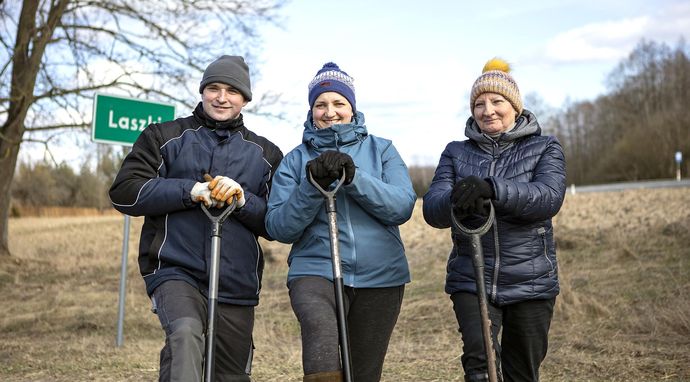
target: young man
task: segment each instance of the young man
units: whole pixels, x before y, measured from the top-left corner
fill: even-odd
[[[242,57],[223,55],[207,67],[200,83],[201,101],[190,116],[159,124],[153,123],[144,130],[125,159],[110,190],[111,203],[121,213],[145,217],[140,240],[139,265],[149,295],[166,335],[166,340],[160,356],[160,380],[201,381],[211,250],[210,246],[211,222],[200,207],[200,201],[212,208],[222,208],[235,197],[237,201],[236,209],[224,223],[220,259],[220,274],[217,312],[215,376],[217,381],[250,381],[254,308],[258,303],[263,262],[262,251],[257,241],[258,236],[268,236],[263,225],[272,174],[282,158],[280,149],[268,140],[248,130],[243,124],[242,109],[252,98],[248,67]],[[215,177],[211,182],[204,180],[204,173]]]

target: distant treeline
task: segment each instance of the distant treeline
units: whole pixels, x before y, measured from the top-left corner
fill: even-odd
[[[102,209],[111,207],[108,195],[108,190],[114,179],[124,155],[113,150],[111,146],[103,145],[104,149],[98,159],[98,165],[96,169],[91,169],[87,164],[92,161],[87,159],[78,172],[65,163],[60,164],[44,161],[33,163],[20,163],[13,181],[11,191],[11,216],[21,216],[21,207],[78,207]]]
[[[674,154],[680,151],[685,159],[682,169],[683,177],[688,176],[690,151],[690,55],[684,40],[679,41],[674,49],[663,43],[643,41],[608,75],[607,93],[593,100],[569,104],[558,110],[549,109],[538,98],[530,97],[526,100],[526,107],[536,113],[545,134],[557,135],[564,148],[567,162],[567,183],[578,185],[640,180],[674,178],[676,169]],[[77,172],[68,165],[42,162],[32,164],[20,163],[12,188],[12,204],[27,206],[67,206],[101,208],[111,207],[107,192],[124,156],[108,147],[100,154],[97,169],[93,170],[86,164]],[[417,166],[412,164],[409,168],[415,190],[420,197],[426,192],[434,173],[434,166]]]
[[[684,40],[679,41],[676,47],[643,40],[609,75],[606,82],[607,92],[594,100],[574,103],[561,110],[550,113],[548,119],[539,119],[548,134],[556,135],[564,147],[567,163],[567,184],[598,184],[611,182],[674,178],[676,173],[675,153],[680,151],[684,159],[682,169],[683,178],[688,176],[690,151],[690,67],[689,52]]]

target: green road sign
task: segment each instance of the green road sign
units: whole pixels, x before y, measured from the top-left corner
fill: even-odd
[[[175,107],[172,105],[124,97],[100,94],[96,94],[94,100],[94,107],[92,129],[92,140],[96,142],[131,146],[145,127],[152,123],[158,123],[173,120],[175,116]]]

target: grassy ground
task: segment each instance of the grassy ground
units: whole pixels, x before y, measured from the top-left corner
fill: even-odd
[[[542,367],[543,381],[690,381],[690,263],[690,190],[670,189],[570,195],[555,222],[562,289],[551,330],[549,353]],[[136,266],[136,255],[141,218],[132,221],[123,347],[115,347],[123,220],[120,216],[35,218],[11,219],[9,236],[13,258],[0,258],[0,292],[3,298],[0,313],[0,381],[156,381],[158,354],[164,338],[156,317],[152,313]],[[401,227],[414,280],[407,287],[403,307],[386,359],[383,381],[463,381],[459,359],[461,345],[449,299],[443,292],[446,256],[450,246],[447,230],[432,229],[423,222],[419,203],[412,220]],[[300,330],[290,308],[285,285],[287,246],[269,242],[265,246],[271,260],[267,263],[255,330],[256,351],[253,378],[257,381],[301,381]]]

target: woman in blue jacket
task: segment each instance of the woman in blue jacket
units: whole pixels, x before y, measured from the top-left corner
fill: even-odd
[[[565,193],[565,160],[561,146],[555,137],[541,135],[541,129],[534,114],[524,109],[517,84],[509,73],[509,65],[498,58],[489,61],[472,87],[470,102],[471,116],[466,123],[465,134],[469,140],[450,142],[442,154],[431,185],[423,200],[423,211],[426,222],[437,229],[451,227],[451,210],[464,226],[475,227],[485,220],[485,200],[490,199],[495,208],[496,219],[491,228],[482,238],[485,267],[485,285],[488,298],[498,369],[502,369],[504,381],[538,381],[539,367],[547,352],[548,334],[556,297],[559,292],[558,274],[552,220],[561,207]],[[466,381],[486,381],[488,377],[474,273],[469,242],[457,232],[451,232],[455,242],[447,264],[446,291],[451,297],[463,342],[462,364]],[[496,336],[502,328],[500,346]]]
[[[326,190],[345,170],[346,178],[336,197],[339,244],[345,288],[345,301],[353,368],[353,379],[359,382],[379,380],[390,337],[400,311],[405,284],[411,280],[398,226],[411,217],[416,198],[406,166],[391,141],[368,134],[363,114],[356,109],[353,79],[333,63],[326,63],[310,83],[308,98],[310,107],[304,127],[302,143],[286,155],[275,173],[266,218],[266,229],[273,238],[293,245],[288,260],[288,285],[292,308],[301,325],[304,381],[340,381],[342,376],[338,347],[338,335],[333,284],[328,220],[323,196],[306,178],[310,170],[315,180]]]

